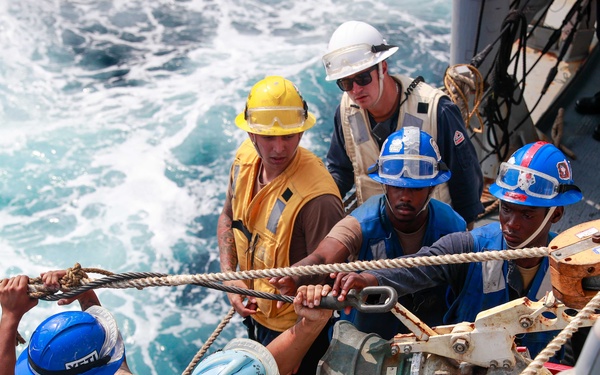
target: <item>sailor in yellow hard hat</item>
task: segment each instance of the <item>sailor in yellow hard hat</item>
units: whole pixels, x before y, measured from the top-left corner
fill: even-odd
[[[252,270],[291,266],[311,253],[334,225],[345,215],[337,186],[319,158],[299,145],[303,132],[315,125],[316,119],[308,110],[308,106],[293,83],[279,76],[269,76],[255,84],[249,93],[244,111],[237,116],[235,122],[238,127],[248,132],[249,138],[238,149],[231,170],[226,198],[217,228],[219,243],[221,271]],[[266,345],[279,334],[295,324],[297,317],[291,304],[277,309],[276,301],[249,297],[246,304],[242,295],[228,293],[230,303],[245,320],[250,337]],[[325,328],[303,361],[298,373],[315,373],[318,360],[325,352],[328,346],[327,328]],[[277,289],[270,284],[266,278],[250,281],[230,281],[225,284],[277,294]],[[296,290],[281,290],[287,294],[294,294]]]

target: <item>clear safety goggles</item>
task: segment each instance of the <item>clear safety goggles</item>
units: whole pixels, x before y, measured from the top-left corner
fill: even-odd
[[[559,194],[571,190],[580,190],[577,186],[569,184],[560,184],[557,179],[544,173],[520,166],[503,162],[500,167],[499,173],[495,183],[500,187],[512,191],[518,188],[524,191],[527,195],[538,198],[551,199],[555,197]]]
[[[381,45],[371,45],[365,43],[361,44],[357,44],[335,50],[323,56],[323,62],[328,75],[334,75],[346,70],[360,71],[365,67],[375,65],[377,61],[378,53],[394,48],[396,46],[383,44]]]
[[[308,116],[307,109],[300,107],[259,107],[257,108],[250,108],[245,111],[245,118],[249,127],[254,130],[261,131],[269,130],[276,125],[284,129],[294,129],[303,127]]]
[[[371,51],[371,46],[367,44],[358,44],[335,50],[323,56],[323,60],[327,73],[330,75],[338,74],[344,70],[362,70],[361,67],[369,65],[374,65],[376,57]]]
[[[440,163],[433,157],[418,155],[395,155],[382,157],[377,161],[378,169],[378,173],[381,178],[396,179],[402,177],[406,177],[414,179],[428,179],[435,178],[440,171],[446,171],[448,169],[444,163]]]

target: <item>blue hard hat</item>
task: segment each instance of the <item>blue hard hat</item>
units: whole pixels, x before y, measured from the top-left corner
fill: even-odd
[[[450,180],[451,173],[446,165],[441,161],[441,157],[436,143],[430,135],[416,127],[405,127],[400,130],[389,135],[382,147],[379,158],[375,164],[369,167],[368,174],[370,178],[383,184],[404,188],[419,188],[435,186]]]
[[[240,338],[236,338],[227,344],[223,350],[214,353],[202,360],[194,370],[191,375],[278,375],[279,373],[276,363],[271,353],[266,348],[256,341]]]
[[[554,145],[546,142],[539,141],[524,146],[514,152],[507,162],[502,163],[496,180],[489,188],[489,192],[496,197],[504,201],[527,206],[546,207],[563,206],[575,203],[582,199],[582,194],[579,188],[574,184],[571,166],[565,155]]]
[[[121,365],[125,357],[124,346],[116,322],[109,311],[99,306],[93,306],[85,311],[69,311],[53,315],[41,323],[33,333],[28,348],[22,352],[18,359],[15,369],[15,375],[28,375],[47,374],[58,375],[63,374],[114,375]]]

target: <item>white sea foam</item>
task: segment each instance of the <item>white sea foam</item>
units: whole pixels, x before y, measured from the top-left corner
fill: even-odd
[[[77,261],[85,267],[100,267],[114,272],[147,271],[172,274],[218,272],[218,252],[214,233],[235,149],[247,135],[233,125],[233,117],[242,110],[250,86],[266,75],[281,74],[298,85],[319,123],[304,136],[302,144],[324,158],[331,129],[331,119],[340,94],[334,82],[325,82],[320,57],[326,50],[328,37],[339,24],[350,19],[366,20],[382,30],[390,43],[399,43],[411,53],[390,60],[391,70],[421,74],[423,56],[430,54],[442,64],[448,55],[444,48],[426,49],[449,44],[446,31],[432,34],[430,30],[448,30],[450,0],[407,1],[372,1],[348,3],[336,0],[295,2],[254,0],[205,1],[49,1],[24,0],[19,2],[0,2],[0,162],[0,278],[20,274],[35,276],[47,270],[70,267]],[[229,309],[224,293],[193,286],[174,287],[119,290],[99,289],[100,300],[116,315],[127,346],[129,364],[138,374],[179,374]],[[26,338],[47,315],[66,309],[53,303],[42,302],[25,317],[20,330]],[[236,317],[214,347],[244,333],[240,317]]]

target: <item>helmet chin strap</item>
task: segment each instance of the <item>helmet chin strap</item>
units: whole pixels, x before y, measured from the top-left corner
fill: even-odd
[[[383,184],[381,184],[383,192],[384,190],[384,195],[386,203],[392,214],[397,219],[394,214],[394,211],[391,205],[387,196],[387,185]],[[431,195],[429,195],[426,201],[421,209],[415,216],[415,218],[419,216],[420,214],[426,210],[431,199]]]
[[[262,154],[261,156],[260,151],[256,143],[254,137],[253,139],[251,133],[249,133],[249,136],[252,143],[260,159],[262,160]]]
[[[383,184],[381,184],[382,189],[384,193],[384,197],[387,205],[390,210],[393,216],[393,210],[391,205],[387,196],[387,185]]]
[[[431,195],[430,197],[429,195],[425,203],[422,208],[416,215],[417,216],[419,216],[422,212],[426,210],[431,199]]]
[[[534,239],[535,239],[547,224],[556,209],[556,206],[552,206],[548,211],[543,221],[537,229],[537,230],[518,246],[511,246],[507,244],[508,247],[512,249],[519,249],[524,247],[528,245]],[[502,203],[502,201],[501,200],[500,203],[500,207]]]
[[[378,78],[379,88],[378,97],[373,106],[377,104],[379,102],[383,95],[383,87],[384,83],[383,74],[382,62],[379,62],[378,65],[378,71],[377,69],[378,74]]]

